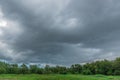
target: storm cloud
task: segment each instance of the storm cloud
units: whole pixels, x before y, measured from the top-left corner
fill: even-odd
[[[0,0],[0,59],[18,63],[22,62],[27,63],[39,63],[44,64],[42,63],[51,64],[68,65],[78,63],[83,63],[101,59],[113,59],[119,56],[120,56],[119,52],[120,48],[120,36],[119,38],[120,30],[120,1],[118,0],[63,0],[32,0],[34,1],[26,0]]]

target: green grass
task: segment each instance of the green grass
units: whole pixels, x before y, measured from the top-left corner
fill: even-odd
[[[111,76],[97,75],[86,75],[88,76],[84,75],[39,75],[33,74],[23,75],[9,74],[1,74],[0,76],[0,80],[120,80],[120,76]]]

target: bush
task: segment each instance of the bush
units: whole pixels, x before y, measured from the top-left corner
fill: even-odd
[[[120,75],[120,70],[115,70],[114,73],[114,75]]]
[[[89,70],[83,70],[82,74],[87,75],[91,75],[93,73]]]

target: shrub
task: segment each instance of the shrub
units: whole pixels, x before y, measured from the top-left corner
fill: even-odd
[[[82,74],[87,75],[91,75],[93,73],[89,70],[83,70]]]

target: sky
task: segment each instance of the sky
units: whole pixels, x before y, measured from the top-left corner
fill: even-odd
[[[119,37],[120,31],[120,0],[0,0],[0,60],[5,60],[14,63],[33,63],[46,64],[65,65],[69,65],[79,63],[83,63],[90,62],[98,60],[105,59],[111,60],[116,58],[120,56],[120,35]]]

